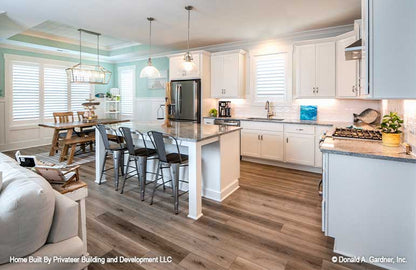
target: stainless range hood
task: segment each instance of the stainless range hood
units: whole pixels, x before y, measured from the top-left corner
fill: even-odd
[[[363,50],[362,44],[362,40],[360,39],[350,45],[345,48],[345,59],[348,60],[358,60],[362,58],[362,48]]]

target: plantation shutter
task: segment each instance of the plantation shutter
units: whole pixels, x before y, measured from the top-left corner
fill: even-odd
[[[64,112],[68,111],[68,84],[66,72],[64,67],[44,67],[44,119],[53,118],[53,112]]]
[[[30,63],[19,63],[17,62],[12,64],[12,113],[13,121],[30,120],[38,120],[40,117],[40,111],[39,90],[40,86],[39,77],[40,69],[39,65]]]
[[[120,80],[120,94],[121,98],[120,107],[121,114],[126,115],[132,115],[133,113],[133,102],[135,90],[135,69],[133,68],[121,68],[120,70],[119,68]]]
[[[90,92],[91,88],[90,84],[84,84],[74,83],[70,85],[71,91],[71,110],[75,112],[76,111],[85,111],[85,109],[81,104],[86,102],[88,101],[85,100],[90,98]]]
[[[287,53],[281,53],[277,54],[274,54],[255,56],[254,60],[255,62],[255,94],[257,99],[273,98],[282,99],[286,98],[287,91],[286,76],[286,63]]]

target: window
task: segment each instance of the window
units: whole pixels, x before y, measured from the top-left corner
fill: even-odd
[[[53,117],[53,112],[77,111],[81,111],[85,110],[81,104],[90,97],[92,86],[89,84],[70,84],[67,79],[65,69],[73,64],[65,62],[23,56],[5,55],[7,70],[6,75],[7,87],[10,98],[11,112],[11,118],[12,124],[21,125],[36,123],[44,121],[50,121]]]
[[[68,83],[67,76],[65,71],[65,67],[45,67],[44,70],[44,118],[53,118],[53,112],[64,112],[68,111]]]
[[[74,111],[85,111],[85,109],[81,104],[86,102],[86,99],[90,98],[91,86],[92,85],[88,84],[74,83],[75,84],[70,84],[71,94],[70,92],[71,98],[71,110]]]
[[[30,63],[21,63],[17,62],[12,65],[12,93],[13,97],[12,104],[12,115],[13,121],[26,120],[38,120],[40,117],[39,86],[39,77],[40,69],[39,65]]]
[[[120,104],[121,115],[126,115],[128,116],[133,114],[133,105],[135,93],[135,68],[133,67],[121,67],[118,70],[119,76],[120,100],[121,98]]]
[[[254,87],[254,99],[257,101],[262,101],[266,100],[275,101],[280,101],[282,102],[287,100],[288,91],[287,82],[287,53],[277,53],[273,54],[261,55],[256,55],[252,58],[253,60],[253,66],[254,70],[253,74],[254,78],[253,83],[254,81],[253,89]]]

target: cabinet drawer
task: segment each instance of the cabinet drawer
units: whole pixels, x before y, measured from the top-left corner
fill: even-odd
[[[303,134],[309,134],[314,135],[315,133],[315,127],[311,125],[307,125],[289,124],[284,124],[285,132]]]
[[[241,127],[244,129],[249,129],[261,131],[265,130],[270,131],[275,131],[280,132],[278,131],[283,131],[283,124],[277,123],[267,123],[263,122],[245,121],[241,121]]]

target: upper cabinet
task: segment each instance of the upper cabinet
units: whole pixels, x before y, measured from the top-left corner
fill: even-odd
[[[330,97],[335,97],[335,90],[336,86],[335,79],[335,61],[335,42],[331,41],[330,42],[326,42],[301,45],[296,45],[295,48],[294,56],[296,75],[296,94],[297,98],[313,98],[317,97],[321,98]]]
[[[210,66],[209,59],[209,53],[202,51],[198,51],[194,52],[191,52],[195,66],[194,70],[189,71],[185,71],[183,68],[184,57],[184,53],[169,56],[169,79],[172,80],[195,79],[200,79],[206,75],[203,74],[207,72]]]
[[[358,65],[361,63],[357,60],[345,60],[345,48],[357,40],[355,31],[350,32],[339,37],[339,38],[336,42],[336,96],[340,98],[356,98],[360,95],[359,78],[359,70]]]
[[[373,97],[378,99],[401,98],[416,98],[416,92],[415,88],[416,82],[416,15],[416,0],[363,0],[364,11],[363,15],[369,41],[365,43],[368,51],[369,76],[368,80],[371,93]]]
[[[244,98],[245,82],[245,51],[239,50],[240,51],[235,51],[215,53],[211,55],[211,98]]]

